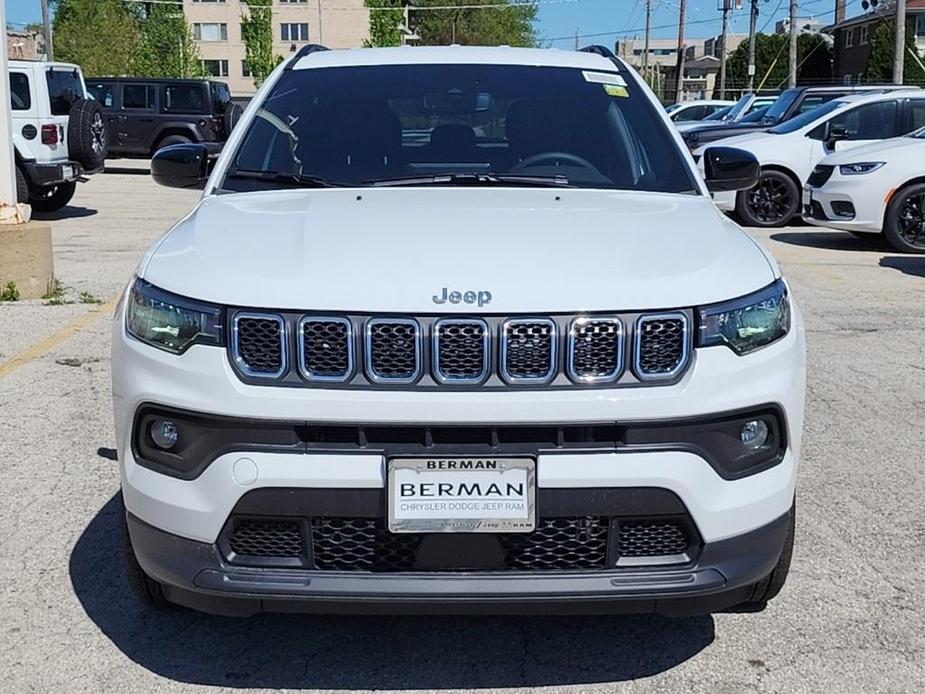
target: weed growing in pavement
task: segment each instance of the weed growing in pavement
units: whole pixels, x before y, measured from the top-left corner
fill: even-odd
[[[65,288],[58,278],[52,278],[47,291],[41,298],[47,300],[62,299],[64,294]]]
[[[91,293],[87,291],[84,291],[80,293],[78,301],[82,304],[102,304],[103,300],[95,296]]]
[[[20,293],[14,281],[9,281],[0,291],[0,302],[12,302],[19,301],[20,297]]]

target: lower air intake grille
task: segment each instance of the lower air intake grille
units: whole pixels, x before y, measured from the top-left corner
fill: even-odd
[[[679,313],[661,315],[643,316],[637,321],[636,336],[636,367],[638,376],[643,379],[670,378],[676,375],[684,366],[688,353],[687,317]]]
[[[281,317],[270,315],[238,314],[234,320],[234,348],[235,358],[244,372],[251,376],[277,377],[285,370],[284,333],[284,323]]]
[[[386,382],[407,383],[416,379],[420,371],[420,329],[416,321],[408,319],[371,319],[367,324],[366,349],[367,370],[370,378],[377,382]]]
[[[231,550],[237,555],[253,557],[296,558],[303,556],[304,550],[300,523],[294,520],[270,519],[240,519],[235,522],[229,543]]]
[[[579,517],[575,518],[554,518],[541,520],[535,532],[528,535],[511,534],[503,537],[501,542],[506,554],[507,568],[531,571],[605,568],[607,564],[608,519],[597,517]]]
[[[510,382],[545,382],[554,375],[556,364],[556,334],[555,323],[548,319],[518,319],[506,321],[502,329],[502,376]]]
[[[675,521],[658,519],[660,520],[644,520],[620,521],[617,548],[617,552],[620,557],[648,557],[678,555],[687,552],[690,544],[689,540],[680,524]]]

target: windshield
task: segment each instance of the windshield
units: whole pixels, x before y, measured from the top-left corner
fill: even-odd
[[[739,99],[729,110],[727,120],[735,121],[748,109],[754,100],[753,94],[745,93]]]
[[[401,179],[443,176],[442,184],[487,184],[492,176],[524,181],[527,177],[580,187],[638,190],[675,193],[697,191],[697,185],[676,144],[651,101],[617,73],[591,72],[570,68],[500,65],[419,64],[298,69],[285,71],[266,98],[235,153],[222,187],[227,190],[246,190],[311,180],[332,185],[368,185]]]
[[[770,107],[769,105],[765,105],[750,112],[749,114],[742,118],[740,122],[745,123],[753,123],[763,121]]]
[[[776,134],[785,134],[794,132],[806,126],[815,122],[844,105],[847,102],[836,100],[828,102],[809,111],[807,111],[783,123],[772,128],[768,132]]]
[[[730,106],[727,106],[716,111],[704,119],[704,121],[733,120],[734,116],[731,112],[734,107]]]
[[[763,117],[766,122],[779,122],[786,114],[792,105],[800,95],[801,89],[789,89],[782,92],[774,103],[770,107]]]

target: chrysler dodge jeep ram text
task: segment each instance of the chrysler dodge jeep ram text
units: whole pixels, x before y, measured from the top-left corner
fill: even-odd
[[[309,45],[277,68],[253,99],[217,161],[202,144],[174,145],[155,154],[151,173],[161,185],[204,188],[197,207],[148,250],[117,311],[113,339],[114,405],[125,512],[127,574],[134,591],[148,605],[180,604],[215,613],[248,615],[259,611],[652,612],[679,614],[762,607],[783,587],[793,548],[795,485],[803,420],[804,337],[800,315],[774,260],[712,204],[708,191],[747,188],[757,181],[757,161],[739,149],[713,148],[703,153],[703,178],[657,100],[633,70],[599,46],[580,51],[456,47],[334,50]]]

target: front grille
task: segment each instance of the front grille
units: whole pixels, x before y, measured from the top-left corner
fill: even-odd
[[[807,180],[808,186],[816,188],[821,187],[829,180],[833,173],[835,167],[831,165],[822,165],[820,164],[815,167]]]
[[[406,383],[414,381],[420,372],[421,364],[421,338],[420,329],[416,321],[409,319],[372,319],[367,323],[366,334],[366,349],[367,369],[370,376],[375,382],[385,382]]]
[[[508,321],[502,326],[501,365],[502,376],[510,383],[541,383],[549,380],[555,374],[557,340],[555,323],[549,319],[514,319]]]
[[[641,317],[637,322],[635,360],[637,374],[641,379],[668,378],[674,376],[683,367],[687,357],[688,341],[687,317],[682,312]]]
[[[351,323],[343,318],[319,318],[311,317],[301,319],[299,332],[300,346],[300,364],[304,376],[310,381],[330,381],[341,382],[349,378],[353,369],[353,339]]]
[[[451,319],[444,319],[436,322],[434,326],[434,342],[433,347],[434,375],[440,381],[446,383],[478,383],[487,375],[489,367],[489,330],[485,321],[470,319],[461,320]]]
[[[455,571],[475,570],[528,572],[598,570],[633,565],[688,562],[695,553],[699,539],[688,518],[671,516],[642,519],[623,519],[604,516],[538,518],[536,531],[525,534],[516,533],[478,536],[490,549],[491,562],[483,567],[478,557],[467,557],[447,567],[419,564],[419,552],[425,539],[452,544],[464,536],[455,535],[395,534],[388,532],[384,519],[369,517],[317,517],[309,519],[309,541],[302,541],[302,519],[252,518],[232,519],[227,558],[232,563],[260,565],[263,558],[267,565],[278,565],[281,559],[290,560],[289,566],[299,566],[324,571],[368,572]],[[464,559],[472,559],[471,566]]]
[[[277,377],[285,371],[286,362],[285,337],[285,323],[281,316],[258,314],[246,314],[242,313],[235,316],[233,328],[233,351],[238,365],[247,375],[255,377]]]
[[[568,367],[572,378],[578,381],[599,383],[613,380],[619,377],[622,366],[623,340],[622,322],[615,318],[587,319],[581,318],[573,321],[569,337],[569,354]]]

